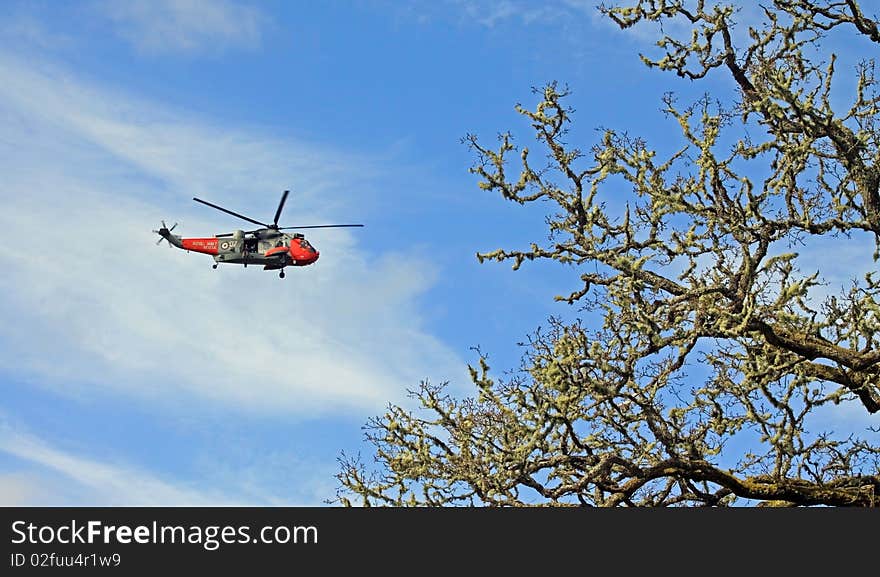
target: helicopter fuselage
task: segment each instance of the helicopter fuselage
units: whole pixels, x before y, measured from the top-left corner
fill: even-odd
[[[230,234],[204,238],[183,238],[169,233],[167,237],[170,243],[183,250],[211,255],[217,263],[221,263],[263,266],[266,270],[281,269],[287,266],[306,266],[315,263],[321,254],[299,233],[290,234],[270,231],[257,235],[247,235],[241,230]]]

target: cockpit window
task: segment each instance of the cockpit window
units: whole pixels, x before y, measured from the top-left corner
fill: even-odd
[[[300,245],[303,249],[307,250],[312,253],[316,252],[315,248],[305,239],[301,239],[300,241]]]

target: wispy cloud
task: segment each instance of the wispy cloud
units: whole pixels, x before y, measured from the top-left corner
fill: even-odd
[[[95,4],[97,11],[115,25],[117,34],[143,52],[153,54],[180,53],[188,55],[217,52],[227,48],[253,48],[259,46],[267,19],[256,7],[241,4],[228,0],[129,0],[125,2],[103,1]]]
[[[17,246],[0,254],[3,325],[0,329],[0,369],[73,393],[83,388],[109,390],[165,403],[214,402],[248,411],[268,411],[307,416],[356,408],[373,413],[424,377],[454,377],[464,369],[457,356],[423,329],[418,301],[437,273],[431,264],[407,254],[363,255],[348,229],[328,229],[311,237],[323,255],[315,266],[290,272],[284,282],[271,273],[231,266],[211,271],[211,258],[155,246],[152,232],[161,218],[183,221],[176,231],[189,236],[204,236],[238,227],[239,222],[190,201],[196,195],[251,214],[261,205],[270,219],[277,195],[246,196],[254,191],[279,191],[293,182],[305,192],[297,198],[310,209],[297,207],[297,224],[336,222],[334,206],[359,207],[358,199],[344,194],[345,183],[372,173],[369,160],[327,152],[301,143],[276,141],[229,127],[214,126],[84,84],[56,69],[0,57],[0,83],[17,89],[0,93],[0,167],[2,171],[0,224]]]
[[[0,506],[66,505],[113,506],[229,506],[246,504],[240,500],[218,491],[207,491],[161,479],[146,471],[124,464],[103,462],[60,450],[34,435],[16,430],[7,423],[0,423],[0,453],[19,459],[23,464],[24,471],[3,474],[0,478]],[[63,496],[58,494],[58,487],[63,487]]]
[[[449,0],[430,3],[411,0],[407,2],[394,2],[389,4],[395,9],[402,12],[422,23],[437,19],[444,19],[491,28],[510,23],[527,25],[565,22],[573,17],[580,17],[584,13],[595,9],[594,5],[576,0],[550,0],[543,2],[531,2],[527,0]]]
[[[32,14],[24,11],[5,15],[0,22],[0,39],[10,45],[21,46],[44,50],[69,49],[74,43],[73,39],[61,32],[48,30],[43,22]]]
[[[42,489],[40,482],[33,475],[18,473],[4,473],[0,475],[0,506],[7,507],[30,506],[38,506],[39,504],[44,503],[48,496]]]
[[[553,1],[536,3],[520,0],[504,0],[499,2],[490,0],[452,0],[452,4],[460,10],[468,20],[490,28],[507,21],[513,21],[524,24],[556,22],[562,21],[573,16],[578,16],[585,7],[575,2],[567,1]]]

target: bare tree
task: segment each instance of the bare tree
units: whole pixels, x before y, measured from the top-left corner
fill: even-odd
[[[411,412],[395,405],[366,425],[367,439],[375,449],[374,464],[342,455],[337,502],[388,505],[525,505],[668,506],[779,505],[875,506],[880,503],[880,452],[873,427],[866,438],[820,430],[815,414],[826,407],[848,403],[871,415],[880,409],[880,281],[869,274],[835,296],[819,294],[821,274],[800,273],[801,251],[824,237],[846,235],[877,260],[880,232],[877,102],[873,60],[866,60],[839,83],[835,55],[817,50],[830,35],[845,35],[854,47],[880,44],[878,21],[865,15],[855,1],[775,0],[763,10],[760,22],[742,31],[734,7],[676,0],[644,0],[631,5],[600,6],[601,12],[623,28],[659,23],[681,35],[661,35],[657,57],[642,55],[645,64],[697,81],[713,75],[730,75],[739,89],[735,94],[709,96],[682,108],[671,94],[663,99],[667,120],[680,126],[681,148],[663,158],[644,141],[609,129],[587,154],[565,142],[572,111],[566,106],[567,91],[554,83],[541,89],[535,108],[516,107],[530,123],[549,161],[533,164],[529,149],[518,149],[509,133],[502,135],[496,149],[468,135],[480,187],[521,204],[547,199],[559,211],[548,219],[548,242],[522,250],[495,250],[477,258],[512,262],[515,270],[526,260],[551,259],[578,271],[583,287],[558,299],[579,307],[580,321],[552,320],[528,340],[521,370],[493,379],[484,356],[471,372],[477,390],[474,398],[457,399],[426,381],[414,394],[422,409]],[[840,107],[844,81],[851,80],[850,103]]]

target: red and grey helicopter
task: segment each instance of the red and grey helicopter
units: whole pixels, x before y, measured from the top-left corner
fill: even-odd
[[[256,229],[247,231],[237,230],[207,238],[184,238],[171,234],[178,223],[168,228],[163,220],[161,229],[152,231],[160,235],[157,245],[166,240],[168,244],[184,250],[212,255],[214,259],[213,269],[222,263],[249,265],[263,265],[263,270],[279,270],[280,279],[285,277],[284,268],[288,266],[304,266],[312,264],[318,259],[320,254],[308,241],[302,233],[285,233],[281,230],[320,228],[351,227],[362,227],[364,224],[337,224],[279,227],[278,222],[289,193],[286,189],[282,195],[272,223],[263,223],[201,199],[194,197],[193,200],[260,226]]]

